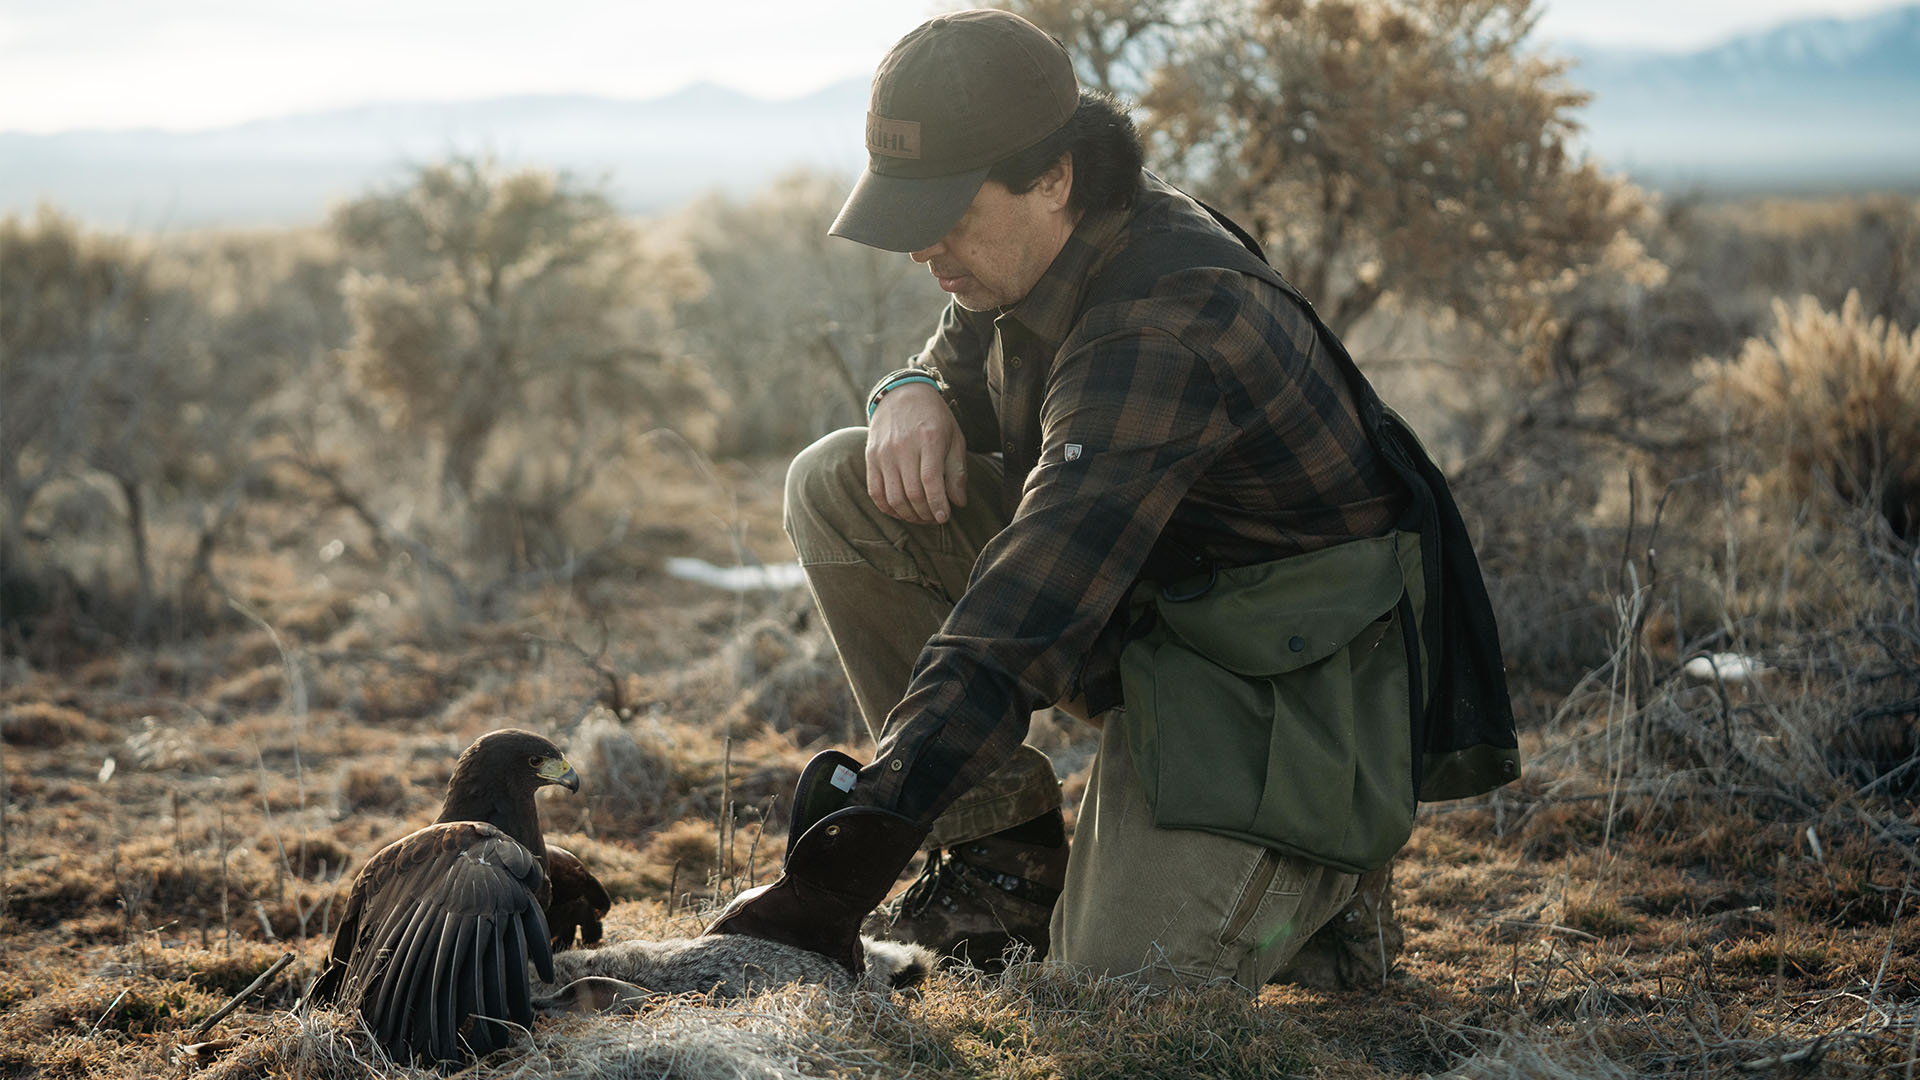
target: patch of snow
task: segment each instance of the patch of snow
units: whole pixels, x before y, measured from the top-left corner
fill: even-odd
[[[805,583],[804,571],[797,562],[767,565],[719,567],[695,557],[673,557],[666,560],[665,569],[670,576],[699,583],[732,592],[747,592],[761,590],[781,590],[799,587]]]
[[[1725,682],[1745,682],[1769,673],[1771,669],[1758,659],[1733,653],[1716,653],[1692,657],[1685,664],[1683,670],[1687,676],[1700,681],[1715,681],[1717,671],[1719,680]]]

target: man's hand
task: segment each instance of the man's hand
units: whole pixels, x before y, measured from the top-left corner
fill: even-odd
[[[890,516],[913,524],[944,524],[950,517],[950,506],[966,506],[966,445],[960,427],[937,390],[923,383],[907,383],[884,394],[870,422],[866,456],[868,490],[876,505]]]

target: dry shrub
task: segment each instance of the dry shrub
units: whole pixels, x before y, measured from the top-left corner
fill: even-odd
[[[265,666],[277,669],[282,657],[281,646],[267,630],[250,630],[235,635],[220,652],[217,667],[223,671],[244,671]],[[254,598],[265,606],[278,598],[271,593]],[[267,572],[284,571],[281,567],[270,567]]]
[[[823,633],[813,642],[789,639],[792,649],[773,664],[730,704],[728,721],[734,731],[749,731],[760,725],[788,736],[794,743],[804,746],[822,740],[844,746],[860,738],[860,726],[848,682],[830,641]]]
[[[257,900],[278,934],[297,928],[299,919],[292,906],[306,907],[333,888],[333,882],[310,884],[289,875],[272,836],[247,846],[243,837],[230,835],[222,866],[222,848],[211,837],[183,850],[170,836],[153,834],[130,837],[89,865],[75,865],[75,876],[97,879],[92,900],[96,908],[124,910],[115,920],[136,917],[204,926],[218,920],[224,909],[234,930],[251,936],[259,927],[253,907]],[[302,868],[296,844],[289,842],[287,859],[296,875]],[[318,872],[317,858],[305,868]],[[329,869],[329,877],[337,875],[337,863]]]
[[[324,640],[344,626],[354,611],[353,600],[348,596],[334,595],[315,598],[296,603],[274,617],[273,622],[281,632],[308,641]]]
[[[1569,926],[1601,938],[1632,935],[1641,929],[1641,920],[1617,902],[1609,899],[1593,899],[1585,901],[1568,901],[1563,912],[1563,921]]]
[[[8,707],[0,716],[0,741],[13,746],[47,749],[57,748],[72,742],[103,742],[113,737],[110,728],[74,709],[45,702],[31,702]]]
[[[771,731],[784,735],[789,743],[803,747],[823,741],[842,746],[862,742],[864,737],[845,677],[832,641],[808,606],[779,611],[739,627],[721,649],[681,667],[638,680],[634,698],[664,702],[675,712],[715,716],[715,726],[739,739]]]
[[[410,788],[408,782],[386,765],[350,761],[341,770],[337,786],[336,805],[338,814],[343,817],[365,811],[399,813],[409,801]]]
[[[137,969],[125,964],[111,965],[101,970],[104,976],[143,974],[165,981],[185,982],[211,993],[230,996],[247,986],[278,960],[285,950],[283,946],[261,942],[236,942],[224,950],[187,947],[164,948],[140,954]]]
[[[699,884],[705,881],[713,869],[718,853],[718,842],[713,821],[686,819],[671,824],[654,835],[643,852],[643,857],[654,865],[656,877],[664,881],[671,876],[682,886]]]
[[[595,707],[571,738],[568,756],[581,778],[582,791],[596,803],[596,812],[630,828],[642,828],[658,820],[673,788],[675,773],[672,747],[657,723],[642,719],[629,728],[605,707]]]
[[[1751,339],[1733,363],[1706,362],[1699,368],[1710,400],[1724,408],[1762,456],[1761,483],[1780,484],[1797,499],[1811,499],[1830,488],[1848,502],[1875,507],[1899,537],[1920,540],[1920,328],[1908,335],[1884,318],[1865,318],[1858,291],[1850,292],[1837,314],[1826,310],[1812,297],[1804,297],[1793,307],[1778,299],[1773,306],[1777,324],[1771,340]]]
[[[360,705],[368,722],[375,723],[391,719],[410,719],[432,715],[442,703],[443,692],[440,678],[434,672],[384,663],[370,664],[360,687]]]
[[[284,700],[287,690],[287,672],[276,657],[273,662],[219,681],[211,689],[208,696],[219,708],[239,712],[255,711],[276,706]]]
[[[52,925],[86,912],[111,906],[115,885],[110,875],[101,874],[99,866],[86,864],[80,859],[40,859],[19,867],[10,867],[7,874],[7,910],[10,920],[29,925]]]
[[[284,851],[286,867],[296,876],[323,880],[340,876],[342,870],[353,857],[353,852],[331,834],[321,832],[302,831],[289,834],[268,834],[257,837],[254,842],[255,850],[272,859],[278,859]]]

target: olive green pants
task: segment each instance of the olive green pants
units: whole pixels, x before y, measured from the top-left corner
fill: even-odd
[[[1051,919],[1052,959],[1108,974],[1132,975],[1154,983],[1197,983],[1226,979],[1255,990],[1353,895],[1356,877],[1242,841],[1201,832],[1155,828],[1126,744],[1123,722],[1107,722],[1077,822],[1064,890]],[[888,714],[904,694],[915,659],[964,591],[977,554],[1010,518],[996,458],[969,455],[967,506],[953,508],[947,525],[917,526],[887,516],[875,506],[865,487],[865,428],[834,431],[797,455],[787,475],[785,523],[870,732],[878,740]],[[954,846],[1032,819],[1060,806],[1059,786],[1050,762],[1040,750],[1024,745],[1008,762],[952,805],[934,824],[928,846]]]

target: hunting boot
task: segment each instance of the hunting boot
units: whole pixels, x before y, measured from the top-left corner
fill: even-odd
[[[1384,984],[1404,941],[1404,933],[1395,915],[1392,894],[1392,862],[1360,877],[1351,900],[1309,939],[1298,953],[1269,978],[1268,983],[1297,985],[1322,990],[1380,989]]]
[[[925,870],[913,884],[869,918],[863,928],[868,935],[917,943],[934,951],[946,962],[969,964],[992,971],[1004,968],[1010,948],[1029,946],[1034,961],[1045,957],[1049,948],[1049,921],[1065,880],[1068,850],[1062,815],[1058,808],[1047,815],[1008,830],[942,850],[929,850]]]

